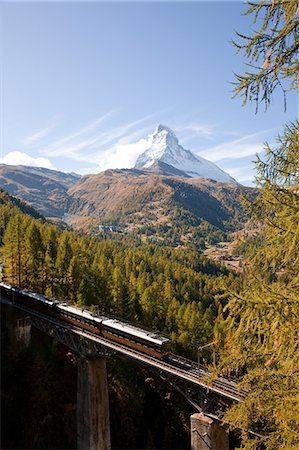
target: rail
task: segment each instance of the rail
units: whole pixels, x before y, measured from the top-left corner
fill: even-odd
[[[81,328],[79,325],[72,325],[56,318],[50,317],[45,314],[23,305],[14,303],[10,300],[1,295],[0,297],[1,303],[13,306],[41,320],[46,321],[54,326],[83,337],[94,342],[111,351],[132,359],[159,371],[160,373],[167,374],[193,385],[194,388],[199,387],[225,398],[233,401],[242,402],[246,395],[246,391],[239,388],[235,382],[229,379],[222,377],[214,378],[211,372],[202,367],[198,367],[197,363],[193,361],[176,354],[169,354],[163,359],[158,358],[128,347],[125,345],[108,339]]]

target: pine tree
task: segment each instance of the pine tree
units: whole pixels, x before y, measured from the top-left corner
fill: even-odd
[[[16,285],[21,286],[23,277],[23,273],[24,269],[22,262],[24,255],[24,222],[20,214],[16,214],[15,216],[10,219],[7,225],[3,238],[3,243],[2,252],[4,259],[4,275],[6,280],[11,283]]]
[[[27,271],[26,275],[28,284],[32,290],[36,290],[41,284],[42,279],[42,271],[44,259],[44,250],[43,243],[40,231],[35,221],[33,219],[28,227],[27,227],[24,239],[25,243],[25,250],[27,267]]]
[[[299,420],[299,362],[298,353],[299,331],[298,323],[299,311],[299,196],[298,192],[299,180],[299,127],[298,122],[286,127],[284,135],[278,139],[279,146],[273,150],[267,147],[265,161],[258,159],[257,164],[261,193],[250,208],[256,219],[263,224],[262,238],[250,254],[247,271],[243,288],[233,296],[228,305],[229,315],[227,319],[228,330],[225,345],[228,353],[223,361],[223,366],[237,374],[245,374],[243,380],[251,389],[247,399],[243,405],[235,406],[227,415],[227,419],[244,429],[258,428],[269,436],[262,443],[268,449],[287,448],[296,448],[299,436],[298,424]],[[244,448],[259,448],[259,442],[248,440],[244,437]],[[286,412],[291,407],[292,415]]]
[[[84,274],[85,270],[83,270],[83,265],[81,260],[76,256],[72,256],[68,269],[66,279],[67,277],[67,283],[69,287],[68,292],[68,298],[71,303],[75,303],[76,302],[78,293],[82,278],[83,273]]]
[[[112,277],[113,287],[112,286],[113,303],[114,313],[123,318],[128,318],[129,314],[129,288],[128,283],[126,279],[122,270],[117,265],[114,269]]]
[[[254,25],[260,25],[258,30],[254,30],[253,34],[248,36],[241,33],[237,33],[239,41],[234,43],[237,50],[243,52],[248,62],[249,70],[243,74],[236,76],[237,80],[235,83],[235,94],[243,96],[245,104],[247,100],[255,102],[257,111],[260,101],[264,102],[266,107],[269,107],[273,91],[279,86],[282,90],[285,97],[285,92],[290,89],[298,90],[299,86],[299,62],[298,58],[299,44],[299,4],[298,0],[262,0],[254,2],[249,0],[249,8],[245,14],[249,15],[253,15],[253,21]]]
[[[112,264],[108,261],[106,257],[100,253],[96,253],[92,266],[93,280],[94,286],[93,286],[95,294],[96,304],[98,304],[103,311],[110,312],[112,303],[112,294],[111,290],[112,282]]]
[[[73,251],[71,243],[70,236],[68,232],[63,232],[59,238],[57,252],[56,262],[56,266],[58,278],[59,295],[64,299],[68,296],[69,285],[67,275],[70,263],[73,255]]]
[[[47,296],[54,297],[55,295],[55,280],[57,276],[56,263],[57,249],[58,245],[57,238],[57,230],[53,227],[51,227],[48,232],[44,233],[43,239],[45,242],[46,251],[45,249],[45,256],[43,269],[43,283],[45,292]]]
[[[272,150],[267,144],[265,160],[258,158],[256,163],[260,193],[256,201],[247,206],[260,227],[260,236],[248,247],[246,270],[242,285],[233,294],[226,308],[226,333],[220,368],[239,376],[245,386],[249,388],[249,393],[244,403],[233,406],[225,417],[234,426],[244,430],[255,429],[265,437],[252,439],[243,431],[243,449],[265,449],[269,450],[298,448],[299,436],[299,372],[298,357],[299,273],[299,122],[285,126],[284,135],[278,138],[278,146]],[[244,101],[265,102],[266,107],[270,106],[272,92],[287,81],[290,89],[298,90],[299,65],[298,60],[299,38],[299,2],[295,0],[263,0],[250,3],[248,14],[254,14],[254,21],[261,23],[261,28],[250,37],[239,34],[245,45],[236,44],[240,50],[244,50],[253,70],[237,77],[235,92],[244,96]],[[223,320],[221,315],[220,333],[223,341]]]

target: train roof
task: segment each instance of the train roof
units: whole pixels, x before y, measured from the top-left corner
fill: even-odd
[[[148,331],[142,329],[114,319],[105,319],[107,320],[103,320],[103,325],[123,332],[125,333],[129,333],[130,335],[138,337],[142,339],[145,339],[159,345],[161,345],[164,343],[169,342],[169,339],[152,332],[146,332]]]
[[[41,301],[52,305],[54,302],[54,301],[46,297],[42,294],[37,293],[29,291],[25,289],[22,289],[21,292],[23,292],[25,294],[30,297]]]
[[[154,343],[161,345],[169,341],[169,339],[156,334],[134,326],[120,321],[115,319],[111,319],[103,316],[95,316],[91,314],[88,310],[77,308],[77,307],[65,304],[59,304],[58,308],[64,311],[73,313],[87,319],[92,320],[110,328],[127,333],[129,333],[133,336],[148,340]]]
[[[0,282],[0,286],[1,286],[7,289],[15,291],[20,289],[18,288],[17,287],[10,284],[6,282]]]
[[[60,309],[67,312],[71,312],[84,318],[95,321],[101,324],[104,319],[106,319],[106,317],[102,316],[97,316],[92,313],[86,309],[77,307],[66,303],[60,303],[56,306]]]
[[[42,294],[33,292],[25,288],[22,288],[15,286],[8,284],[10,283],[0,282],[0,286],[4,287],[5,288],[18,293],[23,294],[27,296],[41,301],[48,304],[52,305],[54,302],[53,300],[46,297]]]
[[[58,304],[58,308],[64,311],[68,312],[68,311],[85,318],[94,320],[95,318],[89,311],[85,309],[81,309],[77,307],[63,303]]]

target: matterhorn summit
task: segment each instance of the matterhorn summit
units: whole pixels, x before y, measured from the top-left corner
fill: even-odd
[[[151,138],[150,146],[136,160],[135,168],[141,169],[145,169],[153,171],[158,171],[167,175],[177,175],[194,178],[206,178],[221,182],[225,182],[236,183],[236,180],[227,173],[222,170],[215,164],[201,157],[195,155],[190,151],[185,149],[180,145],[174,132],[166,126],[160,124]]]

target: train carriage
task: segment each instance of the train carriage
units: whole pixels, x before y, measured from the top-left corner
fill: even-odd
[[[169,339],[156,334],[120,321],[115,319],[108,319],[102,321],[102,335],[123,344],[130,346],[136,350],[145,352],[152,355],[152,356],[159,357],[165,356],[169,350]]]
[[[118,320],[104,316],[96,316],[86,309],[81,309],[66,303],[61,303],[56,300],[47,298],[42,294],[36,293],[10,285],[11,284],[0,282],[0,293],[17,304],[20,304],[39,311],[45,314],[86,330],[95,334],[99,335],[123,345],[158,358],[162,358],[168,354],[170,341],[168,338],[161,336],[157,334]]]

